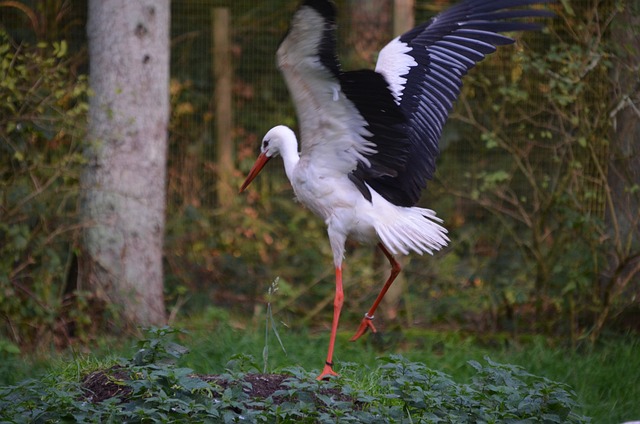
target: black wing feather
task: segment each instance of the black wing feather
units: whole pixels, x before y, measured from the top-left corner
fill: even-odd
[[[404,168],[394,176],[383,176],[366,182],[380,192],[380,194],[397,205],[412,206],[418,201],[427,181],[433,177],[439,152],[438,144],[444,124],[452,107],[460,92],[464,75],[487,55],[495,51],[497,46],[512,44],[514,40],[498,33],[539,29],[542,25],[516,20],[522,18],[554,16],[548,10],[524,9],[504,10],[551,2],[542,0],[467,0],[456,5],[427,22],[400,36],[399,41],[410,48],[409,53],[418,64],[402,77],[406,78],[399,104],[408,121],[408,135],[410,147]]]
[[[408,50],[392,50],[391,59],[412,59],[402,62],[412,64],[407,68],[397,68],[393,60],[382,61],[395,70],[402,69],[403,75],[386,75],[384,69],[342,72],[336,53],[336,10],[331,0],[304,0],[301,6],[315,10],[321,16],[322,28],[307,29],[301,22],[297,29],[300,34],[320,29],[321,33],[315,52],[317,60],[328,73],[328,83],[332,78],[339,83],[341,92],[354,106],[366,123],[364,129],[368,134],[355,134],[365,138],[369,146],[363,148],[349,177],[366,199],[372,200],[371,187],[389,201],[400,206],[412,206],[416,204],[427,181],[432,178],[439,152],[438,142],[449,113],[460,92],[464,75],[487,55],[494,52],[498,46],[514,43],[513,39],[498,33],[539,29],[539,24],[523,22],[517,19],[552,16],[548,11],[526,8],[531,5],[547,3],[554,0],[464,0],[439,15],[407,32],[389,44],[400,43]],[[290,72],[288,81],[295,85],[302,76],[287,68],[297,64],[285,60],[283,73]],[[317,85],[313,85],[313,94],[322,100],[328,95]],[[326,77],[321,73],[308,82],[316,84]],[[285,47],[293,50],[303,41],[291,39],[292,46]],[[304,72],[313,73],[318,69],[307,64]],[[305,100],[303,92],[298,101]],[[308,149],[319,147],[311,144]],[[385,55],[385,48],[379,58]]]
[[[371,201],[371,194],[365,182],[369,183],[378,192],[378,185],[376,181],[397,177],[398,173],[406,168],[406,161],[410,147],[410,143],[407,133],[406,117],[396,103],[389,90],[388,83],[382,75],[371,70],[360,70],[341,73],[338,78],[340,82],[341,90],[354,105],[367,122],[366,130],[372,135],[364,137],[376,145],[377,153],[368,156],[369,164],[358,162],[357,168],[349,174],[349,178],[357,187],[367,200]],[[391,201],[393,194],[387,199]]]

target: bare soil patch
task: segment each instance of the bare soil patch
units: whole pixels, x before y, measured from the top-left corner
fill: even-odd
[[[286,390],[291,388],[284,382],[292,376],[284,374],[267,374],[252,373],[244,375],[242,380],[229,381],[219,375],[193,375],[203,381],[212,383],[225,389],[233,385],[242,385],[242,390],[252,399],[265,399],[272,397],[274,403],[279,404],[288,400],[287,396],[273,394],[281,390]],[[122,402],[126,402],[132,393],[132,389],[125,383],[131,378],[126,369],[119,366],[115,366],[109,369],[92,372],[82,380],[82,388],[88,401],[96,403],[116,397],[120,398]],[[355,399],[334,388],[322,388],[316,393],[333,397],[336,401],[357,403]],[[318,403],[317,397],[313,400]]]

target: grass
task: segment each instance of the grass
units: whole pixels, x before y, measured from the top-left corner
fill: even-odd
[[[637,383],[640,373],[640,336],[613,337],[590,349],[575,350],[570,348],[552,346],[540,336],[518,343],[503,343],[498,346],[485,344],[472,335],[418,331],[407,332],[406,340],[386,349],[368,336],[365,341],[353,343],[348,341],[350,333],[339,333],[336,347],[336,364],[356,362],[372,368],[376,366],[376,358],[389,353],[399,353],[409,360],[422,362],[431,368],[444,372],[457,381],[469,379],[473,374],[473,369],[467,362],[471,360],[482,361],[486,356],[497,362],[518,365],[535,375],[566,383],[577,393],[579,402],[583,407],[582,413],[593,418],[594,423],[618,423],[640,419],[640,387]],[[246,332],[220,332],[214,339],[201,336],[201,330],[195,329],[188,344],[194,350],[185,360],[185,365],[202,372],[221,371],[226,359],[234,353],[241,352],[260,358],[263,346],[259,336],[252,336]],[[280,336],[288,354],[284,355],[274,342],[269,360],[272,370],[292,365],[300,365],[305,369],[319,371],[325,355],[328,332],[310,334],[304,331],[285,331],[281,329]]]
[[[393,353],[399,353],[408,360],[426,364],[430,369],[442,371],[456,381],[468,381],[476,372],[468,361],[485,362],[483,358],[488,357],[497,362],[519,365],[532,374],[568,384],[577,394],[577,400],[583,406],[579,413],[592,417],[594,423],[619,423],[640,418],[640,386],[636,383],[640,372],[640,340],[637,336],[613,337],[590,349],[576,350],[553,346],[543,338],[534,337],[516,342],[506,340],[499,342],[454,332],[431,332],[412,330],[401,335],[388,334],[382,338],[369,335],[355,343],[347,342],[350,334],[339,333],[336,347],[336,369],[352,374],[352,379],[370,392],[375,389],[376,378],[373,372],[379,364],[378,357]],[[228,317],[210,313],[179,323],[174,327],[187,329],[189,333],[178,336],[180,344],[187,346],[192,352],[180,359],[179,365],[203,374],[217,374],[225,372],[225,367],[230,358],[237,354],[254,358],[252,365],[256,372],[262,372],[265,366],[263,356],[265,344],[264,323],[256,323],[245,329],[234,329],[226,323],[233,321]],[[24,358],[4,352],[0,354],[0,387],[46,373],[54,373],[76,381],[90,370],[104,368],[114,363],[118,357],[131,357],[136,350],[132,341],[118,341],[111,340],[102,343],[91,353],[41,355],[33,358]],[[272,372],[294,366],[316,373],[320,370],[326,351],[328,331],[313,332],[285,327],[276,321],[280,338],[270,337],[266,370]],[[286,356],[279,345],[280,341],[286,349]]]

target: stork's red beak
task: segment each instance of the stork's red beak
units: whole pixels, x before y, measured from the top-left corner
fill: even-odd
[[[262,169],[271,158],[264,153],[261,153],[256,160],[248,175],[246,179],[239,190],[241,194],[249,185],[253,180],[260,172]]]

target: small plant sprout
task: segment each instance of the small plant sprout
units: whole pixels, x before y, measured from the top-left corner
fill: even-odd
[[[267,374],[269,351],[269,341],[270,327],[277,339],[281,348],[286,355],[287,353],[277,330],[271,306],[271,302],[273,297],[278,290],[279,277],[276,277],[271,283],[268,289],[267,296],[267,307],[265,325],[265,339],[263,351],[263,359],[264,363],[263,372]]]

